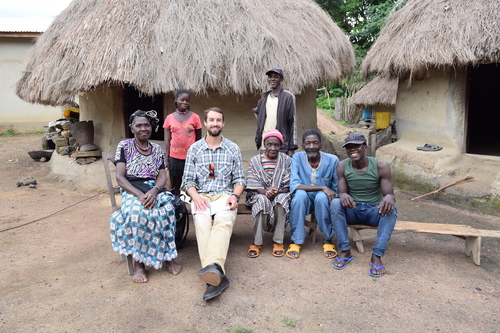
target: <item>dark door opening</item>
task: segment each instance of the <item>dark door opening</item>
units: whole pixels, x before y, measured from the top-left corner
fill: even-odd
[[[157,116],[159,120],[159,126],[157,133],[153,130],[151,140],[155,140],[164,141],[164,131],[162,126],[164,121],[163,102],[163,95],[159,94],[152,96],[142,94],[132,86],[126,86],[124,89],[124,109],[126,129],[125,130],[129,138],[134,137],[128,125],[131,114],[139,109],[145,111],[154,110],[157,112]]]
[[[467,126],[467,145],[466,152],[474,154],[491,155],[500,156],[500,138],[497,121],[500,115],[500,64],[495,63],[493,64],[480,65],[472,69],[469,82],[469,104]]]

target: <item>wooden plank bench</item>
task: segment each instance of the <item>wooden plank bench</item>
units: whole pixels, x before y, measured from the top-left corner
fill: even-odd
[[[398,221],[397,222],[394,230],[403,231],[408,231],[422,233],[427,233],[447,235],[451,235],[465,240],[465,252],[467,256],[472,256],[473,261],[476,265],[480,265],[481,238],[484,237],[500,238],[500,230],[494,230],[476,229],[469,226],[452,224],[426,223],[420,222]],[[364,251],[363,238],[359,231],[363,229],[376,229],[378,228],[365,225],[348,225],[352,235],[353,240],[356,244],[357,248],[360,253],[364,253]]]

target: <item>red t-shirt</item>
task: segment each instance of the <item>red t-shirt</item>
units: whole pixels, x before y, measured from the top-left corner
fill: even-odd
[[[185,160],[189,147],[195,142],[196,136],[196,130],[201,129],[202,127],[200,117],[196,113],[192,112],[191,116],[183,123],[178,122],[175,118],[173,113],[169,114],[165,120],[163,127],[171,131],[170,152],[170,156],[174,158],[181,159]]]

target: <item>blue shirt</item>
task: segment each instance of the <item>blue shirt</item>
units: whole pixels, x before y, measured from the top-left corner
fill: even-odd
[[[327,186],[333,191],[338,194],[337,186],[338,182],[338,178],[336,170],[339,160],[337,156],[320,151],[321,159],[316,171],[315,182],[315,186]],[[298,152],[293,155],[291,169],[290,192],[294,192],[299,185],[306,185],[311,186],[311,175],[313,171],[308,162],[306,152]]]
[[[236,185],[240,185],[245,186],[245,180],[243,170],[242,157],[239,147],[234,143],[223,137],[220,146],[212,150],[207,144],[204,137],[191,145],[187,154],[182,184],[181,188],[185,191],[192,187],[196,188],[197,192],[212,195],[210,196],[224,193],[231,194]],[[210,179],[210,164],[214,165],[213,171],[214,177]]]

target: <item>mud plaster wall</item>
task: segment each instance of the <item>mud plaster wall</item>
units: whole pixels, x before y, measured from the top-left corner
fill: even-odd
[[[90,120],[94,121],[95,135],[94,143],[104,151],[114,150],[118,142],[124,138],[126,125],[123,114],[123,89],[119,86],[102,86],[94,91],[80,95],[81,120]],[[211,91],[206,95],[192,95],[191,110],[199,115],[203,125],[204,116],[203,110],[216,106],[223,110],[225,118],[225,126],[222,135],[238,144],[241,150],[256,150],[255,141],[256,119],[252,110],[256,105],[260,95],[230,96],[221,96],[218,92]],[[298,132],[299,147],[302,133],[309,128],[317,128],[316,105],[316,95],[314,87],[309,87],[300,95],[296,95]],[[174,93],[167,93],[164,99],[164,116],[174,112]],[[203,127],[202,134],[207,133]],[[163,147],[163,142],[159,142]]]
[[[396,115],[398,140],[422,141],[422,145],[426,143],[430,143],[462,149],[464,144],[464,128],[466,77],[466,69],[455,70],[448,68],[442,70],[431,71],[426,78],[414,80],[409,88],[406,81],[400,80],[396,108]]]
[[[100,147],[101,151],[106,151],[115,150],[117,144],[125,135],[125,122],[123,114],[123,89],[119,86],[108,86],[106,85],[94,91],[83,94],[80,98],[80,120],[92,120],[94,124],[94,143]]]
[[[416,181],[431,184],[440,187],[468,176],[474,177],[473,181],[464,182],[446,189],[445,192],[463,196],[476,196],[480,197],[488,195],[500,197],[500,158],[495,156],[472,155],[464,153],[465,137],[466,91],[467,72],[465,68],[429,72],[428,78],[417,81],[409,88],[404,83],[400,83],[396,108],[398,142],[379,148],[376,153],[376,157],[386,161],[391,165],[392,173],[402,174]],[[415,148],[426,143],[441,145],[443,150],[433,152],[420,151]]]

